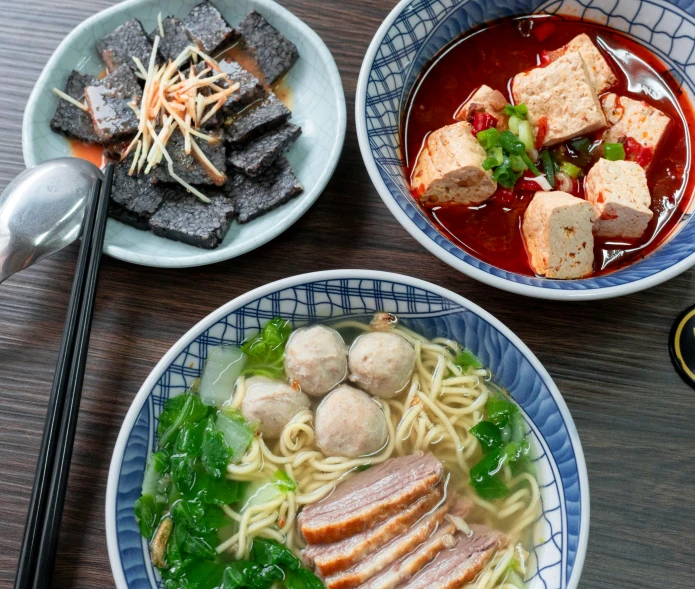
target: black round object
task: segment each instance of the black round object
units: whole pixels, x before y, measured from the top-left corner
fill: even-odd
[[[669,350],[672,361],[677,371],[686,383],[695,389],[695,306],[691,306],[680,314],[673,324],[669,338]]]

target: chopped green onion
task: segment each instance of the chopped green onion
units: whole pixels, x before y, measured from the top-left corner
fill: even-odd
[[[505,156],[504,163],[496,168],[493,173],[493,179],[505,188],[511,189],[519,178],[521,177],[522,172],[515,172],[512,168],[509,157]]]
[[[511,167],[513,171],[518,172],[522,172],[528,169],[528,167],[522,156],[516,155],[510,155],[509,158]]]
[[[509,116],[516,116],[518,119],[525,120],[528,114],[528,107],[523,103],[516,105],[507,104],[505,107],[505,113]]]
[[[504,162],[504,156],[502,148],[499,145],[488,150],[488,156],[483,162],[482,166],[484,170],[488,170],[500,165]]]
[[[518,135],[519,130],[519,126],[520,120],[516,115],[512,115],[509,119],[508,123],[508,127],[513,133]]]
[[[564,162],[561,166],[560,171],[568,175],[571,179],[577,179],[582,172],[581,168],[580,168],[569,162]]]
[[[549,150],[543,150],[540,154],[540,158],[543,169],[548,181],[552,188],[556,187],[555,186],[555,167],[550,154]]]
[[[483,363],[470,351],[465,348],[462,352],[457,355],[453,362],[456,365],[465,370],[469,368],[480,369],[484,367]]]
[[[519,124],[519,138],[523,143],[526,149],[529,153],[535,149],[535,143],[532,129],[531,124],[527,121],[521,121]]]
[[[531,160],[528,155],[524,153],[521,157],[528,167],[534,174],[536,176],[540,176],[541,174],[540,170],[539,170]]]
[[[604,158],[611,161],[625,160],[625,152],[623,144],[619,143],[604,143]]]
[[[499,142],[505,152],[511,155],[521,155],[525,153],[525,145],[519,138],[510,131],[506,130],[501,133],[499,137]]]
[[[477,138],[482,147],[487,151],[498,145],[499,145],[499,133],[496,128],[492,127],[491,128],[477,133]]]

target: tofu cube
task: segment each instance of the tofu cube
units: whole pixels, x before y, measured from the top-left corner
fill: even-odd
[[[543,146],[553,145],[575,137],[587,134],[606,126],[606,120],[600,103],[583,59],[579,53],[569,53],[544,67],[539,67],[516,75],[512,81],[512,93],[516,103],[525,103],[528,108],[528,118],[537,137],[539,125],[544,118],[547,130],[542,142]]]
[[[643,146],[650,149],[654,152],[667,131],[671,119],[661,111],[644,102],[613,93],[609,93],[601,98],[601,103],[610,126],[603,135],[603,140],[607,142],[621,142],[629,137],[633,138]]]
[[[597,217],[593,232],[598,236],[609,237],[636,238],[642,236],[654,214],[650,209],[651,200],[645,171],[638,163],[629,161],[611,161],[601,158],[590,170],[586,178],[585,190],[587,199],[595,208]]]
[[[580,34],[567,44],[556,50],[546,52],[551,62],[569,53],[578,53],[584,60],[591,81],[597,93],[601,93],[611,87],[617,82],[617,78],[607,61],[602,55],[596,46],[586,34]]]
[[[473,124],[475,114],[479,112],[483,112],[495,117],[498,120],[497,129],[501,131],[507,129],[508,125],[508,117],[504,111],[505,107],[508,102],[506,97],[499,91],[493,89],[487,85],[483,85],[462,105],[459,108],[454,117],[457,121],[466,121],[471,124]]]
[[[415,165],[411,179],[411,186],[423,204],[474,204],[486,201],[495,191],[498,185],[492,178],[492,172],[483,170],[482,163],[486,156],[486,152],[473,134],[471,125],[466,122],[461,122],[438,129],[429,135]]]
[[[594,254],[593,224],[595,219],[594,207],[586,201],[561,191],[536,192],[533,199],[525,212],[522,223],[522,231],[528,253],[531,266],[537,274],[556,279],[574,279],[588,276],[593,271]]]

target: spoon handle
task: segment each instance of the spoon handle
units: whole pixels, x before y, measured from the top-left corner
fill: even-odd
[[[101,187],[101,180],[97,179],[94,183],[83,223],[83,235],[77,262],[56,370],[52,387],[29,507],[14,586],[15,589],[29,589],[32,584],[38,553],[40,533],[42,529],[51,476],[72,360],[85,281],[96,210]]]

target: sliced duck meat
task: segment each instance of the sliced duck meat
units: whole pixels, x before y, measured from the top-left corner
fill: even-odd
[[[122,65],[102,79],[96,81],[85,88],[84,92],[96,133],[101,143],[108,143],[137,133],[139,122],[131,105],[137,106],[142,98],[142,91],[132,70],[127,65]]]
[[[443,498],[442,490],[438,487],[431,493],[419,499],[407,508],[388,519],[375,528],[360,533],[339,542],[328,544],[316,544],[307,546],[302,553],[302,557],[307,566],[314,567],[318,573],[325,577],[350,568],[360,560],[379,549],[396,537],[407,532],[411,526],[437,505]]]
[[[224,42],[235,37],[235,31],[225,20],[215,6],[207,0],[193,8],[183,21],[183,23],[189,35],[196,43],[201,50],[208,54],[212,52]]]
[[[226,140],[233,144],[240,145],[264,133],[285,123],[289,119],[291,112],[272,92],[265,100],[241,112],[226,129]]]
[[[323,579],[327,589],[349,589],[360,586],[379,572],[389,567],[401,558],[411,553],[435,533],[439,528],[446,529],[448,534],[453,534],[456,529],[454,525],[443,521],[448,511],[453,497],[411,527],[409,531],[395,538],[378,551],[361,560],[349,569]]]
[[[196,143],[207,159],[214,167],[216,171],[212,170],[207,163],[192,150],[190,154],[185,154],[185,139],[182,134],[177,131],[171,137],[166,145],[166,149],[173,161],[174,172],[186,182],[195,185],[213,185],[222,186],[226,181],[226,162],[224,145],[220,134],[210,133],[214,140],[209,142],[203,139],[195,138]],[[167,162],[163,160],[150,174],[152,183],[177,183],[169,174]]]
[[[296,177],[287,159],[281,156],[267,169],[257,177],[249,177],[239,173],[232,175],[225,188],[229,197],[233,200],[238,222],[245,223],[277,208],[303,192],[303,187]],[[323,540],[329,542],[334,540]]]
[[[140,20],[133,19],[127,21],[105,36],[97,43],[96,48],[110,72],[114,71],[122,65],[126,65],[131,68],[137,67],[132,57],[137,57],[146,67],[150,59],[152,46]]]
[[[298,520],[300,530],[308,543],[323,543],[336,542],[373,527],[399,512],[418,499],[430,493],[442,478],[443,464],[431,454],[414,454],[408,456],[393,458],[360,473],[336,488],[335,492],[326,500],[305,507],[300,514]]]
[[[228,158],[228,163],[234,168],[250,176],[257,176],[267,169],[274,161],[298,139],[301,134],[301,128],[289,123],[271,131],[260,137],[249,142],[240,149],[231,151]]]
[[[162,21],[162,31],[159,26],[156,27],[149,37],[153,43],[156,36],[161,37],[158,46],[158,51],[164,59],[174,61],[187,47],[193,43],[182,21],[174,17],[168,17]],[[147,63],[143,62],[146,68]]]
[[[436,557],[441,551],[453,548],[456,543],[455,535],[456,527],[452,524],[445,524],[440,527],[425,541],[410,553],[402,557],[388,568],[371,578],[365,583],[361,585],[361,589],[392,589],[408,581]]]
[[[407,583],[401,586],[401,589],[456,589],[473,580],[496,551],[508,544],[508,538],[501,532],[479,525],[471,526],[472,534],[468,536],[461,534],[456,535],[456,544],[453,549],[440,552],[434,560]]]
[[[299,56],[297,47],[268,22],[262,15],[254,11],[247,15],[237,27],[246,49],[255,57],[265,77],[265,82],[270,85],[274,83],[288,71],[297,60]]]
[[[89,113],[62,99],[59,99],[58,107],[54,116],[50,123],[51,129],[68,137],[89,143],[99,143],[100,139],[96,134],[92,119]],[[92,85],[97,79],[93,76],[72,71],[68,78],[65,89],[65,93],[81,102],[84,100],[85,87]]]
[[[473,509],[474,505],[473,501],[469,498],[458,494],[449,512],[450,515],[460,517],[465,519],[469,515]]]
[[[229,199],[222,195],[209,194],[210,203],[204,203],[195,196],[186,192],[183,188],[172,186],[158,211],[153,215],[149,221],[150,228],[156,235],[206,249],[213,249],[219,246],[227,233],[233,219],[233,205]]]

